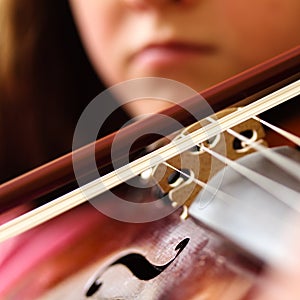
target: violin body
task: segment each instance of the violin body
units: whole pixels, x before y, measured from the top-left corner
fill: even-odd
[[[163,220],[152,223],[137,231],[130,231],[130,225],[122,227],[122,232],[126,231],[126,240],[114,232],[115,237],[119,242],[119,249],[114,248],[112,244],[109,248],[110,252],[100,257],[100,250],[94,246],[92,255],[97,257],[92,265],[59,285],[48,293],[43,299],[182,299],[201,299],[204,295],[210,299],[242,299],[245,295],[254,281],[255,275],[259,270],[258,266],[253,267],[249,260],[228,252],[221,239],[215,235],[204,230],[191,219],[184,221],[180,220],[179,211]],[[159,267],[170,263],[165,269],[161,268],[155,275],[149,275],[153,266]],[[179,250],[178,244],[188,239],[181,252],[175,257]],[[91,288],[97,279],[102,285],[97,288]],[[122,258],[132,256],[127,260]]]
[[[6,277],[0,291],[0,295],[4,299],[30,299],[116,299],[175,300],[179,299],[238,300],[246,299],[251,288],[265,267],[265,261],[249,252],[240,250],[238,245],[232,243],[226,238],[190,217],[184,220],[181,217],[182,212],[181,208],[161,220],[141,224],[133,223],[125,223],[111,219],[97,211],[90,203],[85,203],[27,232],[3,242],[1,246],[4,250],[0,268],[1,277]],[[284,106],[284,111],[290,111],[293,117],[280,119],[275,117],[285,129],[299,135],[299,129],[295,126],[299,117],[297,99],[292,99],[290,104]],[[266,129],[266,142],[273,147],[287,142],[280,138]],[[127,193],[134,201],[143,195],[146,200],[149,194],[130,189],[128,190],[121,187],[119,193]],[[3,195],[9,195],[10,185],[3,188]],[[272,114],[267,113],[266,118],[272,121]],[[37,196],[43,189],[38,187]],[[108,196],[104,193],[101,197]],[[28,190],[33,191],[31,186]],[[18,195],[18,191],[13,195]]]

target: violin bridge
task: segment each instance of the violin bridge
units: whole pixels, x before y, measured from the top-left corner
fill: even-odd
[[[227,132],[223,132],[180,154],[175,156],[167,161],[166,164],[159,164],[153,170],[152,175],[162,193],[168,195],[174,207],[184,206],[183,214],[182,218],[187,218],[186,211],[206,183],[226,165],[214,158],[209,154],[201,149],[202,145],[232,160],[235,160],[255,151],[254,149]],[[230,129],[248,138],[253,142],[259,142],[260,144],[267,145],[264,139],[265,135],[264,129],[259,121],[253,119],[249,119]],[[237,110],[237,108],[229,108],[201,121],[191,125],[179,133],[174,139],[179,139],[213,122],[217,122],[217,120]]]

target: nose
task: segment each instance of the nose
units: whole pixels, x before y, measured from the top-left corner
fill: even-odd
[[[163,7],[167,5],[187,5],[197,0],[123,0],[124,3],[129,6],[133,8],[141,9],[145,9],[153,7]]]

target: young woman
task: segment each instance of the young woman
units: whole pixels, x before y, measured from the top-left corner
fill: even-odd
[[[1,144],[2,181],[6,180],[71,150],[71,144],[74,128],[83,109],[103,88],[131,79],[150,76],[168,78],[181,82],[195,90],[200,91],[299,44],[300,38],[298,30],[300,5],[298,0],[281,1],[277,0],[243,1],[225,0],[90,0],[50,1],[30,0],[22,1],[2,0],[0,59],[1,97],[1,139],[6,142]],[[33,299],[41,296],[68,277],[91,265],[100,262],[109,255],[129,246],[161,266],[173,256],[175,245],[169,246],[170,235],[159,235],[159,228],[165,226],[170,232],[180,228],[174,215],[160,221],[148,224],[126,224],[106,218],[89,206],[84,205],[8,242],[2,244],[1,274],[5,274],[0,295],[5,299]],[[141,292],[137,287],[140,283],[134,282],[134,287],[129,287],[131,294],[126,297],[126,290],[123,284],[127,273],[119,280],[115,273],[107,276],[112,285],[110,295],[129,299],[157,299],[241,299],[247,292],[253,281],[240,271],[234,271],[222,262],[223,256],[213,253],[219,241],[209,236],[209,250],[200,251],[207,241],[207,234],[188,221],[189,234],[199,240],[188,254],[173,268],[171,273]],[[73,283],[49,295],[50,299],[82,299],[81,286],[96,269],[94,265],[76,280],[76,289]],[[271,296],[268,289],[256,299],[281,299],[291,293],[290,299],[299,295],[296,284],[286,290],[294,282],[282,280],[285,274],[271,274],[277,288],[277,280],[283,290]],[[134,116],[158,111],[166,107],[166,102],[157,102],[140,105],[128,105],[128,113]],[[196,249],[200,253],[193,259],[189,259]],[[163,241],[158,251],[155,246],[158,241]],[[110,126],[104,134],[115,129]],[[126,120],[126,114],[122,113],[122,120]],[[144,237],[149,238],[145,246]]]

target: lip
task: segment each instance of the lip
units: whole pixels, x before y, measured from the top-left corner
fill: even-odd
[[[136,64],[142,65],[143,67],[147,66],[152,67],[160,67],[168,65],[173,65],[181,63],[187,60],[194,59],[197,57],[202,57],[210,55],[215,52],[216,49],[213,46],[204,44],[195,44],[183,42],[175,42],[171,42],[161,43],[151,43],[143,47],[132,56],[132,61]]]

